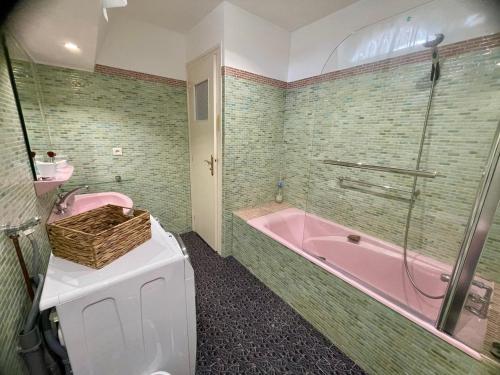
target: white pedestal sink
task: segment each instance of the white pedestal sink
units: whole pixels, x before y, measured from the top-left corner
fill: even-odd
[[[64,214],[59,214],[55,208],[48,220],[49,223],[65,218],[99,207],[111,204],[124,207],[125,208],[129,208],[133,207],[133,201],[126,195],[116,192],[100,192],[102,193],[83,194],[75,195],[70,201]]]

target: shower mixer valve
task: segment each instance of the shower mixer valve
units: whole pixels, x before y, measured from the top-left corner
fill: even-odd
[[[491,301],[491,297],[493,292],[493,288],[487,285],[481,281],[476,280],[472,280],[471,285],[484,290],[484,295],[481,295],[475,292],[470,291],[467,297],[467,300],[464,308],[468,311],[477,316],[481,319],[485,319],[487,316],[489,306]],[[450,282],[450,275],[443,273],[440,277],[441,281],[446,282]]]
[[[473,284],[480,288],[485,290],[483,297],[477,293],[473,292],[468,293],[467,301],[464,307],[466,310],[477,316],[481,319],[487,318],[488,309],[491,301],[491,297],[493,290],[492,288],[483,284],[480,286],[473,283]]]

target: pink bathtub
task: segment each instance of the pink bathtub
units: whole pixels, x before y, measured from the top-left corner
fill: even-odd
[[[456,339],[436,329],[433,324],[437,318],[442,300],[430,299],[419,294],[412,286],[404,270],[402,248],[311,214],[307,214],[298,208],[288,208],[280,211],[248,220],[248,224],[262,232],[327,271],[365,293],[458,348],[479,360],[480,354],[468,346],[480,347],[486,330],[486,319],[480,319],[467,312],[463,313],[462,326],[455,336],[469,345],[465,345]],[[451,272],[451,267],[436,261],[409,251],[408,262],[415,280],[421,289],[432,295],[439,295],[445,292],[448,284],[440,279],[441,274]],[[351,234],[361,236],[359,243],[353,243],[346,237]]]

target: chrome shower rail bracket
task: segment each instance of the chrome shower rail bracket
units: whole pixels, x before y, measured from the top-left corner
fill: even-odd
[[[5,233],[8,237],[12,237],[12,236],[16,237],[19,236],[19,233],[23,232],[38,225],[40,222],[40,218],[38,217],[34,217],[27,220],[27,221],[17,225],[13,225],[9,223],[0,225],[0,233]]]

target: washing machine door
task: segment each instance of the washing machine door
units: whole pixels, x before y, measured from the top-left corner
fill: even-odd
[[[175,262],[98,291],[93,294],[57,307],[61,325],[73,370],[75,375],[126,375],[147,375],[160,370],[167,371],[172,374],[190,374],[190,369],[183,262]]]

